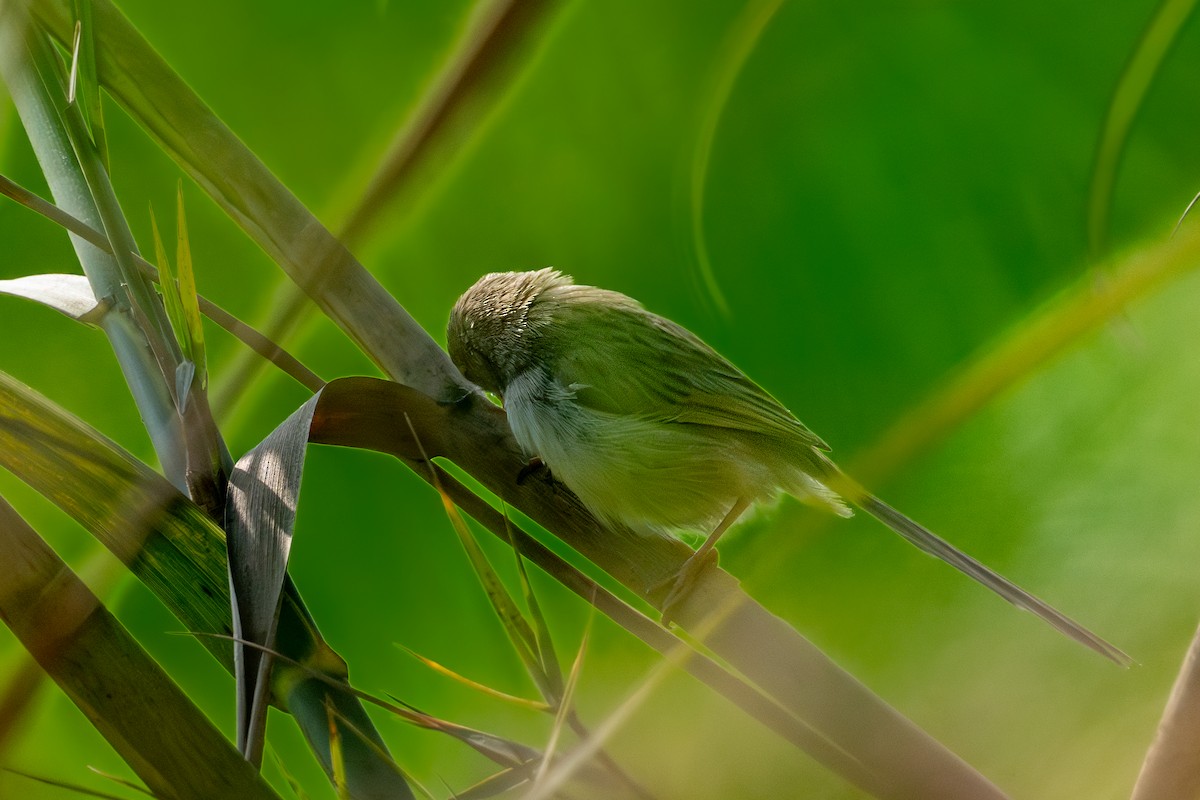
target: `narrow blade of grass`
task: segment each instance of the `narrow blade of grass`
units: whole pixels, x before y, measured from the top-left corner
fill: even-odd
[[[40,783],[62,789],[68,792],[83,796],[98,798],[102,800],[126,800],[126,798],[102,792],[77,784],[45,776],[38,775],[7,766],[0,768],[6,772]],[[151,793],[147,793],[152,797],[157,797]]]
[[[527,672],[551,705],[557,705],[562,693],[554,694],[562,682],[557,664],[550,665],[552,672],[545,671],[537,638],[532,627],[520,611],[459,513],[453,501],[441,486],[436,473],[431,471],[432,482],[440,497],[447,515],[494,610]],[[409,428],[418,447],[424,449],[409,418]]]
[[[155,252],[155,257],[160,269],[160,289],[167,316],[176,341],[180,346],[187,360],[187,328],[180,293],[179,281],[165,249],[154,212],[151,206],[150,215]],[[178,378],[172,385],[175,391],[176,408],[182,412],[190,390],[190,381],[181,387]]]
[[[1087,211],[1088,242],[1093,259],[1103,256],[1117,172],[1132,125],[1150,87],[1171,47],[1194,10],[1196,0],[1162,0],[1147,27],[1137,41],[1135,48],[1116,85],[1106,113],[1093,164]]]
[[[707,294],[707,298],[723,316],[729,317],[731,311],[714,272],[704,232],[703,216],[707,175],[712,159],[712,151],[717,131],[737,79],[762,35],[784,0],[752,0],[747,3],[725,42],[711,81],[711,86],[693,150],[689,179],[691,240],[699,274],[699,282]]]
[[[341,733],[332,704],[327,697],[325,705],[327,717],[327,730],[329,738],[329,748],[333,783],[339,800],[352,800],[348,789],[346,777],[346,767],[341,744]]]
[[[546,711],[551,708],[547,703],[516,696],[501,691],[475,681],[449,669],[443,665],[418,653],[403,645],[397,643],[397,646],[432,670],[448,677],[478,692],[511,704],[539,711]]]
[[[594,618],[594,615],[589,615],[578,650],[557,708],[554,722],[547,742],[542,761],[534,780],[534,789],[544,780],[557,749],[558,744],[572,711],[573,698],[580,677]]]
[[[178,293],[182,313],[184,334],[181,340],[186,357],[193,362],[202,388],[207,387],[207,364],[202,319],[199,304],[186,218],[182,181],[177,185],[177,245]]]
[[[77,52],[78,88],[77,93],[83,115],[91,134],[92,140],[106,172],[111,173],[111,165],[109,155],[101,89],[97,78],[95,53],[96,47],[92,17],[92,9],[90,0],[73,0],[75,16],[79,23],[80,34]]]
[[[154,796],[151,792],[144,787],[131,781],[121,777],[101,770],[93,766],[89,766],[87,770],[111,782],[125,787],[145,795]]]
[[[563,693],[561,681],[561,671],[547,622],[539,604],[528,575],[518,541],[509,537],[508,542],[513,549],[515,562],[525,603],[531,619],[537,647],[537,653],[542,673],[550,680],[553,697],[561,697]],[[510,532],[506,526],[506,534]]]

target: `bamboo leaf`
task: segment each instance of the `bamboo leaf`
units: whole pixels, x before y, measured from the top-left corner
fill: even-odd
[[[45,670],[156,794],[163,797],[202,800],[215,797],[265,798],[277,797],[196,707],[29,526],[0,497],[0,561],[10,566],[0,574],[0,616]]]
[[[317,393],[274,430],[265,440],[238,460],[231,475],[226,510],[226,528],[235,637],[264,646],[265,650],[238,645],[235,650],[235,674],[238,686],[238,747],[255,765],[261,762],[270,686],[271,658],[268,651],[274,647],[287,563],[289,557],[308,434],[321,393]]]
[[[46,48],[41,36],[28,36],[28,20],[22,6],[8,2],[0,15],[0,70],[51,189],[65,212],[97,230],[105,227],[58,110],[66,103],[63,94],[53,94],[53,75],[42,76],[34,69],[29,40]],[[115,313],[107,314],[101,321],[148,431],[163,469],[175,486],[182,488],[186,485],[186,451],[174,403],[156,361],[146,346],[146,338],[133,314],[120,269],[114,257],[81,240],[73,239],[75,251],[97,297],[112,307]],[[52,74],[54,62],[44,53],[40,60]]]
[[[182,185],[181,180],[177,187],[177,244],[178,290],[184,324],[184,337],[181,341],[188,359],[195,365],[196,373],[201,377],[201,389],[207,387],[207,369],[203,327],[189,240]]]
[[[0,280],[0,294],[33,300],[57,311],[72,319],[89,324],[96,324],[106,311],[97,302],[88,279],[82,275],[58,274],[43,274],[5,280]]]
[[[176,341],[180,345],[185,358],[177,365],[172,385],[177,409],[182,413],[185,408],[191,385],[191,378],[194,373],[194,365],[188,370],[191,360],[188,334],[180,292],[179,281],[167,255],[158,226],[155,214],[151,206],[150,214],[156,261],[159,263],[160,289],[167,316]]]
[[[238,460],[230,477],[226,517],[228,559],[235,634],[237,641],[234,663],[237,691],[238,748],[253,764],[261,763],[268,706],[273,686],[271,678],[277,634],[286,641],[304,641],[310,637],[280,632],[280,612],[288,606],[283,601],[293,531],[310,427],[324,391],[315,394],[256,447]],[[392,763],[381,763],[376,750],[386,754],[386,749],[352,696],[343,695],[286,672],[275,679],[276,693],[288,697],[288,705],[337,787],[344,784],[357,799],[411,797],[411,791]],[[324,714],[331,706],[370,736],[320,735],[320,725],[329,723]],[[316,648],[313,658],[300,658],[301,665],[317,664],[324,651]],[[345,666],[338,660],[329,671],[344,675]]]
[[[191,631],[229,634],[229,580],[223,531],[193,503],[181,495],[162,478],[89,427],[0,372],[0,464],[71,515],[128,566]],[[278,637],[282,650],[331,673],[345,675],[345,665],[324,643],[290,582],[286,583]],[[405,798],[410,791],[393,767],[379,763],[373,751],[364,748],[349,779],[357,799]],[[324,726],[324,693],[290,693],[287,706],[315,748],[315,753],[328,770],[329,751],[318,748],[322,738],[313,734],[311,725]],[[358,700],[344,693],[333,693],[340,713],[369,735],[379,737]],[[227,668],[233,669],[233,652],[228,640],[209,636],[200,640]],[[352,737],[342,741],[345,749],[358,740]],[[305,712],[319,709],[319,721]]]
[[[204,297],[196,295],[201,312],[244,344],[251,350],[312,391],[317,391],[325,382],[274,342]],[[0,193],[53,221],[105,253],[111,254],[111,246],[105,237],[90,226],[0,175]],[[158,282],[161,278],[156,268],[135,253],[135,261],[149,279]]]

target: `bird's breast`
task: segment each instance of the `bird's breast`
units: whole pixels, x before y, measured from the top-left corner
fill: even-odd
[[[740,496],[753,499],[773,493],[773,481],[746,462],[738,453],[736,443],[713,429],[597,410],[581,403],[577,393],[587,389],[564,387],[545,374],[529,371],[518,376],[503,393],[513,435],[530,456],[537,456],[598,518],[642,530],[706,529],[720,519]]]

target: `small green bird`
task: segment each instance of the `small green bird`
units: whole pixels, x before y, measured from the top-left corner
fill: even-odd
[[[829,447],[779,402],[694,334],[618,292],[573,283],[570,277],[548,267],[538,271],[486,274],[456,301],[447,326],[450,357],[469,380],[501,397],[515,438],[530,456],[539,458],[601,521],[645,531],[711,530],[707,540],[685,564],[664,606],[668,610],[689,587],[691,578],[721,536],[749,506],[783,492],[844,517],[852,514],[843,496],[924,551],[942,559],[1021,608],[1031,610],[1061,632],[1124,666],[1131,662],[1123,652],[865,491],[826,456]]]

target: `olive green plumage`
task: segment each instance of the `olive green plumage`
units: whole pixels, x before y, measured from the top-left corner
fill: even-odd
[[[487,274],[457,300],[447,325],[450,355],[468,379],[502,397],[515,438],[530,456],[537,456],[601,520],[650,533],[686,529],[712,531],[705,551],[745,507],[784,492],[845,517],[851,514],[842,497],[863,509],[921,549],[948,562],[1018,606],[1033,611],[1062,632],[1120,663],[1130,662],[1124,653],[870,494],[841,472],[826,455],[829,447],[771,395],[695,335],[618,292],[573,283],[570,278],[550,268],[534,271]]]

